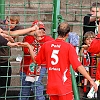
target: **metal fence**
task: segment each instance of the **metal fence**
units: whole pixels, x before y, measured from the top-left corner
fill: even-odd
[[[86,14],[90,12],[90,5],[95,1],[91,0],[0,0],[0,18],[4,21],[7,15],[8,17],[12,15],[12,12],[18,12],[18,13],[20,16],[20,25],[26,28],[31,26],[33,21],[37,19],[42,21],[45,25],[46,29],[46,33],[54,38],[58,37],[57,36],[57,28],[59,23],[63,21],[67,21],[70,25],[71,29],[71,31],[75,32],[79,35],[80,39],[80,43],[79,46],[80,46],[82,42],[83,26],[83,18]],[[6,87],[6,91],[4,95],[0,96],[0,100],[17,100],[19,96],[19,93],[21,85],[19,72],[20,68],[20,61],[16,61],[18,60],[15,58],[22,57],[23,55],[22,48],[11,48],[11,55],[9,61],[11,64],[12,69],[11,82],[10,86],[4,86]],[[79,78],[77,83],[75,77],[72,67],[71,69],[72,77],[74,94],[75,100],[87,100],[87,98],[83,98],[82,84],[81,86],[79,85],[81,76],[79,73]],[[30,100],[36,99],[34,93],[31,93],[30,97],[29,95]],[[43,80],[44,85],[46,88],[46,81],[47,75],[46,75]],[[45,93],[46,89],[45,87],[44,94],[47,100],[49,100],[49,96]],[[19,36],[17,41],[22,41],[24,36]],[[94,99],[90,99],[92,100],[96,99],[95,97]],[[9,26],[10,29],[10,24],[8,24]],[[2,87],[0,87],[0,88],[4,88]]]

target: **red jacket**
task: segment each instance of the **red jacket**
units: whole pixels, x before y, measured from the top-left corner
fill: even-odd
[[[29,35],[25,37],[24,38],[23,42],[27,42],[35,47],[33,51],[35,51],[37,53],[43,44],[44,43],[48,41],[55,40],[51,37],[46,35],[44,35],[42,40],[39,41],[34,38],[34,36]],[[20,70],[25,73],[27,74],[28,68],[29,70],[29,65],[33,62],[29,52],[29,49],[26,47],[24,47],[23,50],[24,54],[21,64],[21,69]]]
[[[89,52],[91,53],[95,53],[96,54],[100,53],[100,34],[97,35],[97,36],[92,42],[89,48],[88,49]],[[100,80],[100,60],[99,60],[96,73],[96,80]]]

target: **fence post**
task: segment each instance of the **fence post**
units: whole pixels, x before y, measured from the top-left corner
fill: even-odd
[[[80,100],[79,97],[79,95],[77,85],[76,81],[75,74],[71,65],[70,68],[72,79],[72,83],[74,95],[74,99],[76,100]]]
[[[0,0],[0,19],[4,20],[5,18],[5,0]]]
[[[60,0],[53,0],[53,13],[52,20],[53,18],[52,30],[53,38],[57,38],[57,32],[58,22],[58,18],[57,17],[60,13]]]

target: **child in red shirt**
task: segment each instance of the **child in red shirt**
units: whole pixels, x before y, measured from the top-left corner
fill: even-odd
[[[31,88],[33,92],[36,96],[36,100],[45,100],[45,96],[43,94],[44,89],[44,85],[42,83],[42,79],[43,77],[46,73],[46,65],[43,61],[40,66],[37,66],[34,70],[30,71],[30,67],[31,65],[32,67],[35,65],[32,66],[32,63],[33,61],[29,52],[29,49],[27,47],[23,47],[24,56],[23,57],[21,64],[20,75],[22,78],[21,77],[22,85],[22,89],[20,89],[20,95],[19,100],[29,100],[29,98],[31,90]],[[35,53],[36,54],[38,53],[41,47],[45,42],[55,40],[51,37],[46,35],[45,28],[44,24],[40,21],[36,20],[32,23],[32,27],[36,25],[40,26],[39,27],[38,32],[40,33],[41,31],[41,37],[38,37],[34,35],[32,35],[35,32],[33,31],[30,32],[31,35],[29,35],[25,36],[23,40],[23,42],[26,42],[30,44],[33,49],[32,49]],[[41,40],[38,39],[41,38]],[[43,74],[40,74],[41,73]],[[24,96],[26,97],[23,97]]]

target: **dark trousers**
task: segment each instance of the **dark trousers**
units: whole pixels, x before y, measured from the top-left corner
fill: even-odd
[[[10,63],[6,62],[4,63],[0,63],[0,96],[4,94],[9,86],[10,86],[11,74],[11,67]]]

